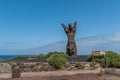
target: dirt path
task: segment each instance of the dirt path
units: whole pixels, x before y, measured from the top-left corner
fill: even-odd
[[[98,72],[99,74],[100,70],[80,70],[76,71],[56,71],[42,72],[32,72],[22,73],[22,74],[21,78],[17,79],[13,79],[11,78],[11,74],[0,74],[0,80],[120,80],[120,76],[106,75],[101,75],[101,76],[97,74]]]
[[[79,74],[83,73],[81,74],[90,73],[99,73],[99,70],[80,70],[76,71],[56,71],[42,72],[29,72],[21,73],[21,77],[28,77],[41,76],[57,76],[68,75]],[[0,74],[0,78],[11,78],[11,73],[6,73],[4,74]]]

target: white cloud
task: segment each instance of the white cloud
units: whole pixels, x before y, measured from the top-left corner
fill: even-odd
[[[120,41],[120,32],[119,32],[117,33],[116,33],[108,38],[108,40],[113,41]]]
[[[89,53],[93,50],[105,50],[106,51],[111,50],[115,51],[120,52],[119,47],[120,49],[120,32],[118,32],[118,33],[110,35],[104,36],[91,37],[82,39],[83,40],[79,39],[77,40],[77,44],[79,53],[84,53],[85,54]]]

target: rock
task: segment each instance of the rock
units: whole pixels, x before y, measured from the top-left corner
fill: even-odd
[[[12,71],[11,65],[7,63],[0,63],[0,73],[11,73]]]
[[[86,70],[90,70],[90,63],[86,63],[88,64],[85,64],[85,68],[84,69]]]
[[[83,71],[84,67],[82,64],[76,64],[75,67],[79,68],[77,69],[82,69]]]
[[[101,67],[99,63],[93,62],[94,63],[90,63],[90,66],[91,70],[98,69],[102,68]]]
[[[20,78],[21,76],[21,71],[19,67],[18,66],[16,67],[13,66],[12,69],[12,78]]]

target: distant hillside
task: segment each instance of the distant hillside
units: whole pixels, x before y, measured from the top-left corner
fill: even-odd
[[[83,55],[91,54],[92,50],[106,50],[104,51],[112,50],[118,52],[120,51],[119,49],[120,47],[120,41],[118,40],[119,41],[114,40],[116,41],[110,39],[110,37],[87,37],[85,38],[81,38],[76,40],[77,48],[78,50],[78,54]],[[53,51],[64,51],[65,53],[66,49],[66,46],[67,42],[66,41],[62,41],[60,42],[59,42],[51,44],[44,46],[43,46],[36,48],[29,49],[26,51],[29,51],[29,53],[41,53],[39,52],[43,53],[47,53]]]
[[[79,56],[80,55],[84,55],[91,54],[92,50],[106,50],[104,51],[112,50],[120,53],[120,33],[116,33],[118,34],[103,36],[105,37],[101,36],[98,36],[88,37],[77,39],[76,42]],[[35,48],[27,49],[24,50],[1,50],[0,53],[3,51],[3,53],[13,53],[17,54],[15,53],[20,54],[34,54],[43,53],[47,53],[53,51],[64,51],[65,53],[66,49],[66,47],[67,41],[66,43],[67,39],[66,41],[62,41],[54,43],[39,47]]]

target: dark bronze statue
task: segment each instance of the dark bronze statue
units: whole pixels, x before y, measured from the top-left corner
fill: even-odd
[[[77,23],[75,21],[73,26],[70,24],[69,23],[67,28],[64,24],[61,24],[64,29],[64,31],[65,31],[68,38],[68,40],[66,48],[66,53],[70,56],[77,56],[77,51],[76,44],[74,39],[76,31],[76,27]]]

